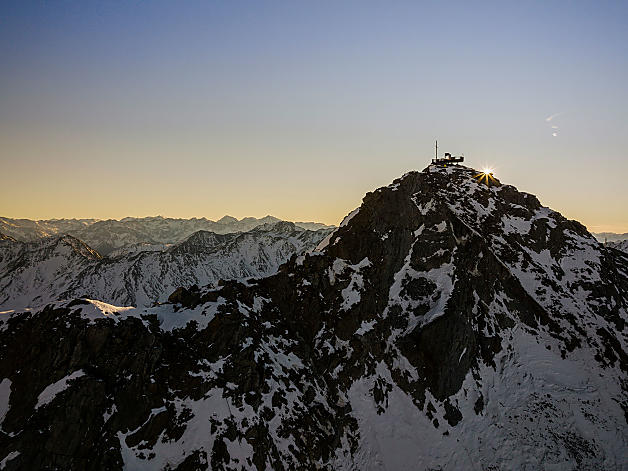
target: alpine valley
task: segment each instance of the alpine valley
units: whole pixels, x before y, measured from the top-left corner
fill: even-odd
[[[64,272],[79,276],[57,281],[41,298],[46,307],[9,310],[0,314],[0,469],[37,469],[116,470],[199,469],[478,470],[628,470],[628,253],[599,243],[585,227],[542,205],[536,197],[494,180],[489,186],[474,179],[477,171],[463,166],[431,167],[410,173],[371,193],[332,233],[310,232],[283,223],[268,233],[267,227],[223,238],[203,231],[166,250],[127,252],[105,260],[81,241],[69,237],[17,243],[13,233],[3,243],[22,256],[3,255],[3,273],[42,269],[53,260],[72,260]],[[199,286],[219,277],[235,278],[205,287],[191,286],[195,247],[251,247],[252,233],[278,241],[259,244],[288,260],[273,275],[271,269],[196,275]],[[119,279],[135,269],[151,288],[134,301],[129,296],[136,288]],[[2,294],[16,301],[20,285],[3,277]],[[220,252],[215,258],[227,266],[240,266],[238,257]],[[30,281],[46,278],[34,272]]]

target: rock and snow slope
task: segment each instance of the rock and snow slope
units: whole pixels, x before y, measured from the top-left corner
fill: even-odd
[[[542,206],[535,197],[503,184],[488,188],[473,180],[474,171],[465,167],[433,168],[411,173],[366,196],[362,205],[315,252],[291,258],[274,276],[245,283],[229,282],[214,291],[176,290],[170,304],[140,309],[119,308],[87,299],[52,304],[43,310],[3,313],[0,336],[0,371],[5,413],[1,426],[0,456],[7,469],[319,469],[471,469],[625,470],[628,462],[628,360],[627,349],[628,255],[602,246],[578,223]],[[39,395],[52,389],[57,393],[45,404],[37,407]]]
[[[13,240],[0,240],[0,310],[40,306],[56,300],[85,296],[120,305],[148,306],[167,299],[168,295],[178,287],[202,286],[224,279],[243,279],[270,275],[292,255],[313,249],[330,230],[309,231],[296,227],[293,223],[279,222],[260,226],[246,233],[217,234],[205,231],[196,232],[183,242],[169,246],[141,244],[120,249],[104,258],[81,241],[71,236],[52,237],[24,243]]]

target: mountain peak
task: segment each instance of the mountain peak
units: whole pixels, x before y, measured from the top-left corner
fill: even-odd
[[[306,230],[296,226],[295,223],[287,221],[275,220],[277,221],[267,222],[262,224],[254,228],[253,231],[262,232],[271,232],[285,233],[300,232]]]
[[[584,226],[576,221],[569,221],[557,212],[542,206],[536,196],[517,190],[514,186],[502,184],[497,178],[491,177],[488,184],[476,177],[482,172],[463,166],[454,166],[442,168],[431,165],[421,172],[413,171],[393,181],[393,183],[366,194],[360,207],[352,212],[329,238],[331,245],[339,243],[342,235],[357,230],[362,238],[359,254],[353,251],[355,258],[370,250],[371,245],[386,240],[388,234],[398,238],[409,232],[429,230],[430,226],[438,226],[443,231],[454,222],[462,223],[466,228],[498,242],[500,234],[516,237],[517,241],[528,240],[531,244],[538,235],[537,248],[551,240],[560,243],[566,238],[558,235],[564,230],[569,230],[589,243],[597,246],[597,242]],[[398,245],[402,241],[397,240],[393,245]],[[324,241],[319,250],[326,246]]]
[[[237,218],[227,215],[225,215],[217,221],[215,222],[222,224],[226,224],[224,225],[236,223],[239,221]]]

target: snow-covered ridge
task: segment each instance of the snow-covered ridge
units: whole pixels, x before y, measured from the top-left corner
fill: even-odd
[[[323,239],[329,230],[309,231],[286,221],[273,224],[265,224],[245,233],[217,234],[206,231],[198,231],[182,242],[170,245],[136,245],[117,250],[108,257],[103,258],[83,242],[71,236],[51,237],[31,242],[0,241],[0,309],[13,309],[40,306],[58,300],[84,296],[119,305],[147,306],[157,302],[164,302],[177,287],[203,286],[224,279],[240,279],[264,277],[274,273],[278,267],[292,256],[311,249]]]

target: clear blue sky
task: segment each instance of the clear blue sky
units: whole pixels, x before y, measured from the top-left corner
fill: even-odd
[[[628,2],[453,2],[351,1],[55,2],[3,1],[0,6],[0,215],[14,217],[114,217],[156,215],[179,217],[262,216],[269,213],[282,218],[337,223],[369,191],[412,169],[422,169],[432,156],[435,137],[444,151],[464,153],[471,166],[493,165],[500,180],[537,194],[542,202],[588,225],[592,231],[628,232]]]

